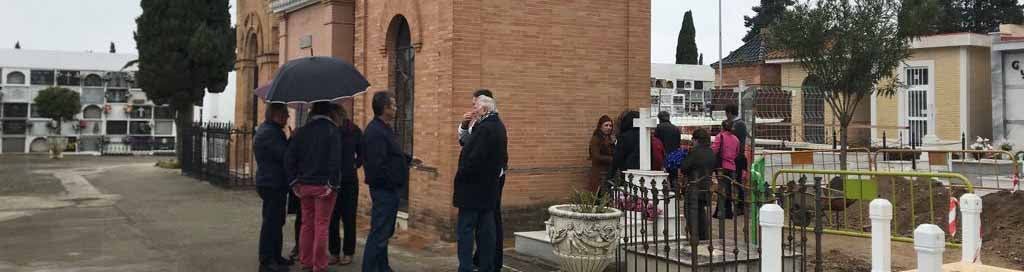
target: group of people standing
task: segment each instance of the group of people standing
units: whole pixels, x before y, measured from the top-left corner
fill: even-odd
[[[329,264],[351,264],[355,249],[355,217],[358,199],[358,183],[356,170],[363,165],[362,132],[346,115],[344,109],[335,104],[326,102],[312,104],[310,121],[287,137],[285,128],[290,117],[286,104],[268,104],[265,121],[257,128],[254,139],[254,153],[258,166],[256,177],[257,192],[263,201],[262,210],[262,223],[259,242],[260,271],[285,271],[297,258],[309,268],[325,267]],[[281,256],[283,238],[282,229],[287,213],[296,213],[295,234],[296,245],[288,259]],[[344,243],[339,233],[342,223],[344,231]],[[317,251],[323,254],[310,254]]]
[[[705,128],[697,128],[691,133],[691,142],[683,144],[681,128],[671,123],[670,113],[658,112],[659,123],[651,137],[651,165],[653,170],[663,170],[669,172],[669,185],[673,188],[685,188],[688,192],[684,210],[687,221],[688,231],[697,232],[695,236],[702,240],[709,239],[710,228],[706,212],[711,202],[712,183],[718,181],[719,199],[713,217],[720,218],[731,218],[744,213],[743,201],[745,194],[743,187],[748,164],[746,149],[747,127],[739,116],[737,105],[727,105],[725,109],[727,119],[722,121],[720,130],[712,143],[710,133]],[[600,118],[590,140],[589,155],[592,165],[589,189],[593,191],[608,191],[613,180],[626,170],[640,168],[640,131],[632,122],[641,116],[638,111],[625,111],[620,116],[617,131],[611,118],[605,115]],[[729,178],[710,178],[717,172],[719,177]],[[733,203],[739,204],[736,208]]]
[[[297,258],[302,266],[315,272],[325,271],[329,265],[346,265],[352,263],[355,250],[356,213],[358,205],[359,184],[356,170],[362,166],[372,202],[370,225],[362,260],[362,271],[393,271],[388,261],[388,241],[394,234],[401,189],[408,185],[410,165],[420,162],[402,150],[393,126],[396,114],[396,102],[389,92],[376,92],[371,100],[374,119],[367,124],[365,135],[348,117],[343,107],[331,102],[317,102],[312,104],[309,121],[289,136],[284,131],[290,117],[286,104],[268,104],[265,121],[257,128],[254,139],[254,152],[258,166],[256,176],[257,191],[262,200],[262,223],[259,241],[259,271],[287,271]],[[459,142],[462,147],[454,183],[453,205],[459,209],[456,231],[458,241],[459,271],[498,271],[502,265],[500,200],[507,167],[507,133],[498,113],[493,94],[488,90],[479,90],[474,93],[472,110],[466,113],[459,127]],[[289,259],[282,256],[283,238],[282,230],[287,215],[292,210],[297,214],[295,224],[296,244]],[[339,234],[339,228],[344,228],[344,242]]]

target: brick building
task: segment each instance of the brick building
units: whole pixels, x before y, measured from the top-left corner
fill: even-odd
[[[407,202],[402,210],[411,228],[433,230],[450,241],[457,211],[451,205],[452,185],[459,149],[455,131],[463,113],[471,107],[471,94],[477,88],[493,89],[509,134],[510,167],[503,199],[507,235],[518,230],[539,228],[547,213],[543,207],[565,200],[573,188],[583,188],[588,171],[587,148],[588,137],[600,115],[616,116],[622,109],[649,106],[650,4],[647,0],[607,0],[561,2],[527,1],[307,0],[239,0],[239,71],[236,124],[253,122],[251,88],[272,78],[274,68],[290,59],[311,55],[328,55],[351,61],[369,78],[371,91],[342,104],[355,113],[353,119],[362,126],[370,120],[370,92],[389,90],[396,93],[399,111],[397,126],[403,146],[425,164],[412,170]],[[366,212],[370,206],[364,185],[359,207]]]
[[[890,146],[898,144],[909,145],[911,141],[929,148],[960,148],[961,137],[965,135],[968,140],[978,137],[990,138],[992,134],[993,107],[992,102],[991,57],[992,38],[984,35],[971,33],[947,33],[922,37],[913,41],[910,46],[911,56],[894,73],[905,86],[891,97],[872,96],[864,100],[855,111],[852,126],[859,127],[850,131],[850,142],[879,145],[884,131]],[[781,84],[805,94],[793,96],[793,116],[796,123],[808,123],[806,115],[810,114],[819,117],[817,121],[829,127],[839,126],[830,109],[824,106],[824,95],[809,96],[807,85],[813,85],[814,80],[795,60],[781,56],[773,56],[766,62],[781,66]],[[803,105],[818,104],[813,112]]]
[[[720,87],[730,88],[739,86],[739,83],[742,79],[748,85],[753,85],[776,86],[780,84],[780,77],[781,65],[773,63],[767,63],[766,60],[769,56],[769,50],[765,45],[763,39],[753,39],[730,53],[721,60],[722,81]],[[719,61],[710,65],[715,70],[716,76],[719,72]]]

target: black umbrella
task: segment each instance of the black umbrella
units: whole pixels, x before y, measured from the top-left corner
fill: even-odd
[[[316,56],[300,58],[290,61],[280,68],[272,82],[266,97],[267,101],[271,103],[309,103],[335,100],[356,95],[366,90],[370,86],[363,75],[352,65],[339,59],[331,57]]]

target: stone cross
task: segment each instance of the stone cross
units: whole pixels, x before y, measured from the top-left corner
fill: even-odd
[[[639,128],[640,128],[640,137],[639,141],[640,147],[640,170],[651,170],[651,154],[650,131],[649,129],[658,127],[658,119],[651,117],[650,108],[640,108],[640,118],[633,119],[633,126]]]

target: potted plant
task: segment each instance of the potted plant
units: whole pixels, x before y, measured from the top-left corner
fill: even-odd
[[[1012,154],[1013,152],[1014,147],[1012,143],[1010,142],[1005,142],[1001,144],[1000,143],[999,150],[1004,151]],[[1001,154],[1002,159],[1004,159],[1013,160],[1012,156],[1011,154],[1008,158],[1006,154]]]
[[[548,208],[550,219],[546,222],[547,231],[552,243],[554,253],[561,261],[561,270],[571,272],[586,272],[603,271],[608,265],[614,261],[617,248],[621,238],[622,228],[620,224],[620,217],[624,214],[619,210],[608,206],[610,202],[607,194],[575,191],[569,204],[555,205]]]
[[[40,91],[34,100],[35,106],[40,116],[51,119],[55,124],[51,130],[51,136],[47,137],[50,148],[50,152],[51,158],[56,159],[63,158],[63,152],[67,145],[67,138],[61,135],[61,129],[64,121],[73,119],[81,110],[80,97],[78,93],[66,88],[60,87],[51,87]]]

